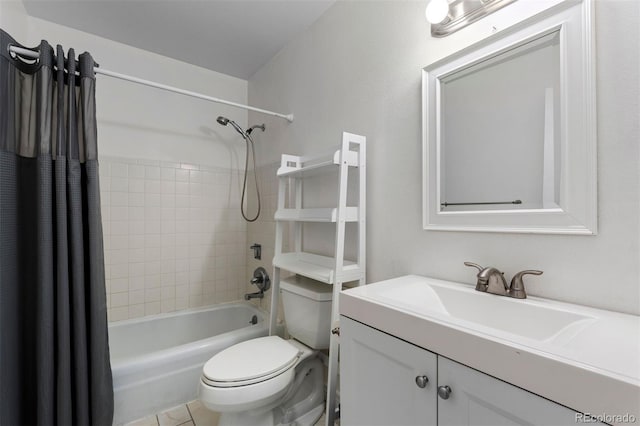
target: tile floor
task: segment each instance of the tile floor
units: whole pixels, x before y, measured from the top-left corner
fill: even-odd
[[[156,415],[150,416],[128,423],[123,426],[217,426],[218,422],[219,414],[209,410],[201,404],[197,399],[186,404],[172,408]],[[315,426],[322,426],[325,422],[325,414],[316,422]]]
[[[126,424],[125,426],[213,426],[217,426],[219,414],[211,411],[204,407],[197,399],[188,403],[170,409],[156,415],[146,417]]]

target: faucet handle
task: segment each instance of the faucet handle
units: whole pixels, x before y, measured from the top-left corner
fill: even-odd
[[[523,278],[521,278],[525,275],[539,275],[543,274],[543,271],[537,270],[524,270],[514,275],[511,281],[511,284],[509,288],[509,295],[514,298],[523,299],[527,297],[524,285]]]
[[[464,264],[466,266],[473,267],[477,268],[480,273],[484,268],[481,266],[477,264],[470,262],[465,261]]]
[[[476,291],[486,292],[488,287],[488,281],[483,281],[479,279],[478,278],[476,285]],[[478,276],[486,269],[479,265],[471,262],[464,262],[464,266],[474,267],[478,269]]]

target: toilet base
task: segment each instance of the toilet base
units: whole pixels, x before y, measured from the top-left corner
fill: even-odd
[[[254,416],[246,413],[222,413],[217,426],[303,426],[312,426],[317,422],[324,413],[325,405],[322,403],[303,415],[289,423],[275,423],[274,416],[274,412],[270,411],[266,413],[261,413]]]
[[[325,405],[323,401],[323,403],[314,408],[294,421],[294,423],[288,423],[287,425],[303,426],[310,425],[308,426],[314,425],[320,418],[324,413],[325,409]],[[286,426],[281,424],[277,426]]]
[[[270,409],[264,410],[253,410],[237,412],[222,412],[219,421],[219,426],[313,426],[324,412],[324,399],[323,363],[317,358],[313,358],[298,366],[302,370],[297,375],[296,379],[280,404]]]

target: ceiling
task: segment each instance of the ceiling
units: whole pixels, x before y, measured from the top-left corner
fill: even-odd
[[[32,16],[97,35],[109,39],[243,79],[248,79],[286,44],[308,27],[333,4],[335,0],[119,0],[23,0],[27,13]]]

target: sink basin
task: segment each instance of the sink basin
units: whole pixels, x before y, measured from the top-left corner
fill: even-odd
[[[561,336],[572,335],[586,325],[594,321],[592,317],[560,308],[549,302],[531,299],[516,299],[479,292],[466,285],[461,285],[416,276],[414,280],[407,280],[378,287],[373,291],[377,292],[377,297],[391,305],[423,315],[434,316],[446,321],[463,322],[474,327],[485,327],[540,341],[549,341]]]

